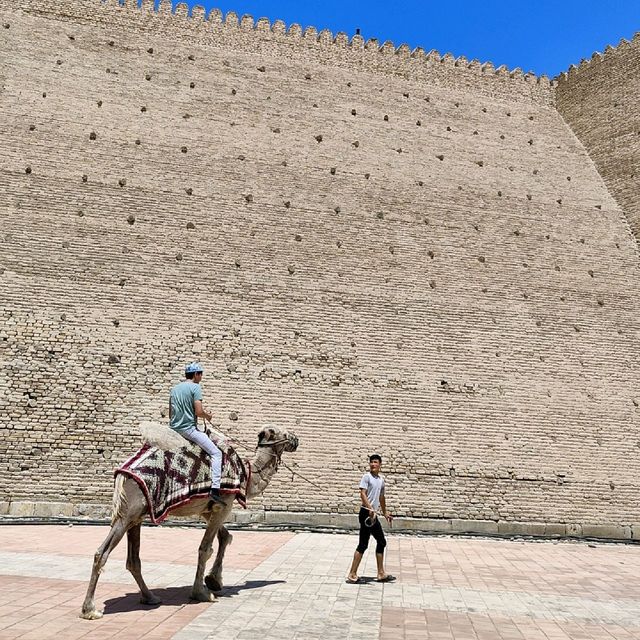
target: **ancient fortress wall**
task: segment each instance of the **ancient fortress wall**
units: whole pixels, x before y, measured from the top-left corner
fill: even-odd
[[[557,100],[558,109],[587,149],[610,191],[627,215],[636,235],[640,233],[640,103],[640,32],[630,41],[622,40],[616,48],[608,47],[603,54],[595,53],[591,59],[583,61],[578,67],[573,66],[558,79]]]
[[[638,252],[628,224],[584,148],[554,107],[554,89],[548,80],[423,52],[245,19],[161,7],[159,12],[111,3],[0,0],[0,292],[3,314],[0,338],[1,493],[5,511],[25,500],[67,502],[69,512],[86,513],[109,503],[113,468],[136,448],[138,421],[165,416],[168,392],[187,360],[198,359],[205,364],[204,396],[225,431],[249,443],[266,422],[297,431],[302,445],[291,461],[324,492],[282,472],[254,508],[303,512],[353,512],[343,497],[354,496],[367,453],[378,451],[385,457],[389,502],[399,515],[426,518],[445,529],[460,520],[498,532],[519,521],[527,532],[599,532],[605,535],[640,535],[638,446],[640,393]]]

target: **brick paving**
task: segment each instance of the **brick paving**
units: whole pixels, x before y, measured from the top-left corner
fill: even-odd
[[[189,595],[201,530],[190,528],[143,528],[141,553],[145,578],[164,603],[157,608],[140,604],[133,579],[124,568],[126,545],[122,543],[112,554],[97,589],[96,603],[106,611],[103,619],[89,622],[78,618],[94,552],[106,534],[107,527],[0,525],[0,640],[144,638],[150,640],[277,639],[378,640],[640,640],[640,547],[633,545],[588,544],[583,542],[542,542],[468,538],[425,538],[390,536],[386,568],[398,577],[397,582],[383,585],[374,582],[374,557],[368,552],[362,567],[363,584],[349,585],[343,581],[357,540],[354,535],[249,531],[236,531],[225,562],[225,589],[214,604],[190,602]]]

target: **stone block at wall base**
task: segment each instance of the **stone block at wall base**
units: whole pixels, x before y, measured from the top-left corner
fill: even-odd
[[[2,501],[1,503],[0,501],[0,516],[3,515],[8,515],[10,503]]]
[[[105,519],[110,520],[112,512],[112,505],[94,504],[89,504],[77,504],[72,506],[72,516],[89,519]]]
[[[452,532],[457,533],[470,533],[490,535],[495,535],[499,533],[498,522],[494,521],[478,520],[472,520],[452,519],[451,522],[452,528]]]
[[[34,504],[33,516],[36,517],[46,518],[51,517],[71,517],[73,514],[73,505],[69,503],[49,502],[38,502]]]
[[[31,502],[15,502],[13,501],[9,503],[8,515],[19,517],[33,517],[35,509],[35,503]]]
[[[559,523],[545,523],[544,526],[544,531],[542,535],[549,537],[565,537],[567,534],[567,525]]]
[[[504,521],[498,521],[498,534],[505,536],[518,536],[522,535],[531,536],[560,535],[564,535],[564,525],[562,525],[562,534],[552,533],[547,533],[547,525],[543,523],[531,523]]]
[[[613,539],[620,539],[627,540],[632,538],[632,533],[631,526],[611,525],[582,525],[582,537],[589,537]]]

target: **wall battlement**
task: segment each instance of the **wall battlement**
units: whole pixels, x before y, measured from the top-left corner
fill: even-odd
[[[625,56],[629,49],[640,48],[640,31],[637,31],[630,40],[622,38],[616,46],[608,45],[603,52],[595,51],[590,58],[586,58],[577,64],[571,64],[567,71],[561,73],[553,80],[559,85],[563,85],[579,79],[582,73],[593,72],[601,63],[614,64],[621,58]]]
[[[161,0],[156,9],[153,0],[142,0],[140,4],[133,0],[110,0],[102,1],[63,0],[59,2],[28,0],[20,5],[27,10],[59,15],[76,16],[87,15],[87,4],[95,5],[96,15],[91,18],[115,25],[119,19],[127,18],[142,28],[161,31],[185,32],[211,43],[233,40],[236,46],[243,46],[237,38],[243,39],[248,49],[259,53],[275,46],[299,46],[314,51],[319,61],[335,63],[341,60],[350,66],[439,83],[450,79],[461,84],[473,83],[493,94],[503,94],[510,98],[518,95],[551,105],[553,101],[553,82],[545,75],[538,76],[518,68],[510,69],[503,65],[496,67],[490,62],[468,60],[465,56],[455,57],[451,53],[442,54],[435,50],[427,51],[419,47],[412,50],[407,44],[396,45],[390,41],[380,42],[374,38],[366,40],[360,35],[349,36],[341,31],[335,35],[327,29],[319,31],[313,27],[304,28],[295,23],[288,26],[278,19],[272,23],[266,18],[255,19],[249,15],[240,16],[232,10],[225,15],[217,8],[206,12],[202,6],[194,6],[190,12],[187,4]]]

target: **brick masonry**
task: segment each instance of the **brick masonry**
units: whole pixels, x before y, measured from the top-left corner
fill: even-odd
[[[559,77],[556,93],[558,109],[588,151],[610,191],[627,215],[636,237],[640,231],[640,169],[638,165],[640,154],[640,113],[637,107],[640,96],[640,31],[631,41],[623,40],[615,47],[607,47],[603,53],[594,53],[591,59],[585,60],[578,66],[572,66],[569,71]]]
[[[168,391],[189,359],[205,363],[204,398],[224,430],[248,443],[267,422],[298,432],[302,448],[290,459],[302,473],[327,487],[322,493],[282,472],[254,508],[261,512],[351,513],[366,454],[376,449],[384,456],[390,505],[399,516],[487,529],[576,532],[595,525],[629,538],[640,519],[637,503],[639,468],[638,247],[629,225],[638,202],[624,184],[615,186],[586,138],[568,106],[568,84],[431,53],[268,22],[175,9],[78,0],[0,2],[0,242],[0,338],[1,492],[5,511],[36,508],[30,503],[63,502],[72,514],[92,513],[110,503],[112,470],[137,447],[139,420],[165,418]],[[615,55],[622,69],[638,57]]]

